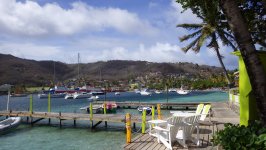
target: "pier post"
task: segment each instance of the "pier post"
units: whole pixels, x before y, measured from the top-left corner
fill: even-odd
[[[51,94],[49,92],[48,97],[48,112],[51,112]]]
[[[104,104],[104,114],[106,114],[106,102],[104,102],[103,106]],[[105,127],[107,127],[107,121],[105,121]]]
[[[146,126],[146,109],[143,109],[142,118],[142,134],[146,133],[145,132]]]
[[[155,109],[153,105],[152,108],[152,120],[155,120]]]
[[[60,124],[60,129],[62,127],[61,118],[61,112],[59,112],[59,116]]]
[[[90,104],[90,118],[91,122],[93,118],[93,107],[91,102]]]
[[[76,127],[76,119],[74,119],[74,127]]]
[[[157,104],[158,119],[161,120],[162,119],[161,114],[161,109],[160,104]]]
[[[33,98],[31,93],[30,98],[30,108],[29,109],[31,115],[33,111]]]
[[[128,112],[126,115],[126,143],[130,143],[131,141],[131,116]]]
[[[106,114],[106,102],[104,102],[104,114]]]
[[[90,105],[90,116],[91,126],[91,130],[93,127],[93,106],[91,102]]]
[[[155,120],[155,109],[153,105],[152,108],[152,120]],[[154,127],[154,124],[152,124],[152,127]]]

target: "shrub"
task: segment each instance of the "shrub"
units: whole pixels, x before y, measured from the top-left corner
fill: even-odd
[[[224,130],[218,131],[214,136],[214,137],[213,141],[215,145],[220,145],[226,150],[253,150],[251,149],[258,150],[266,150],[266,129],[260,122],[256,121],[255,122],[246,127],[244,126],[229,124],[225,124],[225,126]]]

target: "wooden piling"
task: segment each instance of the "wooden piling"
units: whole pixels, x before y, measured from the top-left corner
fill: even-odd
[[[152,120],[155,120],[155,109],[153,105],[152,108]],[[154,127],[154,124],[152,124],[152,127]]]
[[[145,134],[146,126],[146,109],[143,109],[142,114],[142,134]]]
[[[62,127],[61,118],[61,112],[59,112],[59,116],[60,124],[60,129]]]
[[[104,104],[104,114],[106,114],[106,102],[104,102],[103,106]],[[107,129],[107,121],[105,121],[105,126]]]
[[[48,112],[51,112],[51,94],[49,92],[48,97]]]
[[[128,112],[126,115],[126,143],[130,143],[131,141],[131,116]]]
[[[90,119],[92,122],[93,118],[93,106],[91,102],[90,104]]]
[[[106,114],[106,102],[104,102],[104,114]]]
[[[33,98],[31,93],[30,98],[30,106],[29,110],[32,115],[33,109]]]
[[[157,108],[158,118],[160,121],[162,119],[161,114],[161,108],[160,104],[157,104]]]

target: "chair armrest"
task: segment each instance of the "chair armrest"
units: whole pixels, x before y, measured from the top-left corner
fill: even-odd
[[[159,131],[163,131],[170,132],[170,130],[165,129],[158,126],[155,126],[154,129]]]

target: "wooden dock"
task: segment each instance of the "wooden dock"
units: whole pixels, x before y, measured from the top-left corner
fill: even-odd
[[[93,114],[93,117],[91,118],[90,114],[74,113],[64,113],[58,112],[60,113],[50,112],[34,112],[32,113],[28,111],[0,111],[0,116],[15,116],[31,118],[30,119],[31,124],[33,124],[41,120],[46,119],[56,119],[60,120],[60,127],[61,125],[61,121],[64,120],[73,120],[75,125],[76,120],[87,120],[92,122],[92,128],[94,128],[102,122],[124,123],[125,123],[125,115],[121,114]],[[140,115],[132,115],[131,118],[131,122],[135,124],[136,123],[142,123],[142,119]],[[151,120],[151,116],[147,116],[147,120]],[[93,126],[93,121],[99,122],[94,125]]]
[[[117,102],[116,100],[115,104],[116,103],[118,108],[137,108],[139,106],[153,106],[157,107],[157,104],[160,104],[162,110],[163,109],[167,109],[165,108],[172,109],[195,109],[199,103],[199,102],[186,102],[174,103],[158,102],[141,102],[133,101]],[[105,101],[95,101],[97,102],[93,102],[93,104],[103,104],[104,102]],[[207,105],[205,104],[210,104],[210,102],[200,102],[201,103]],[[105,102],[107,103],[109,102],[107,101]]]

